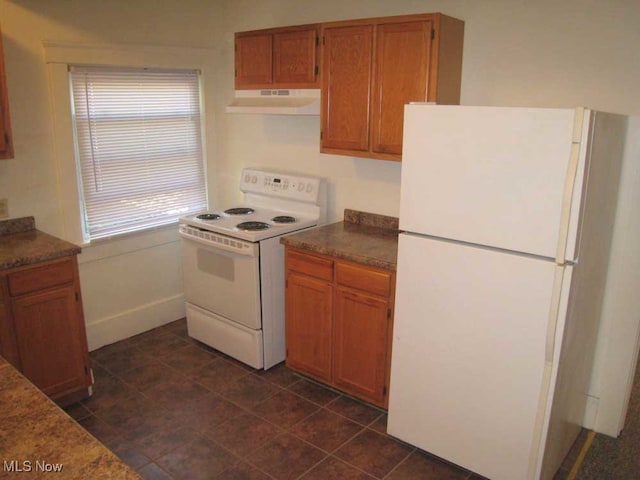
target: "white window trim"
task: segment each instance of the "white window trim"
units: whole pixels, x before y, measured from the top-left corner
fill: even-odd
[[[204,93],[206,79],[213,77],[214,67],[212,62],[215,56],[212,49],[194,48],[121,45],[81,45],[44,41],[43,45],[48,77],[53,129],[53,147],[56,171],[57,194],[62,215],[64,239],[84,247],[91,245],[84,240],[80,187],[77,172],[68,70],[69,65],[80,64],[167,68],[194,69],[202,71],[201,89]],[[124,250],[144,248],[146,243],[150,246],[155,243],[149,234],[149,229],[136,233],[127,234],[123,237],[140,236],[140,243],[128,238]],[[207,139],[212,134],[207,134],[206,119],[207,97],[203,94],[202,128],[205,133],[203,149],[205,165],[205,178],[207,163]],[[101,243],[116,241],[121,237],[97,241]],[[163,237],[162,231],[168,228],[157,228]]]

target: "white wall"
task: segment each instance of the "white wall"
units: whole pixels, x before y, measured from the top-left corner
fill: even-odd
[[[11,216],[35,215],[39,229],[65,237],[70,219],[64,214],[66,173],[59,169],[47,72],[43,61],[42,40],[84,44],[122,44],[209,48],[216,68],[205,79],[208,178],[212,203],[231,202],[239,196],[236,186],[239,170],[246,165],[277,167],[325,176],[329,183],[329,220],[339,220],[345,207],[398,215],[400,167],[398,163],[319,154],[318,147],[319,118],[305,118],[228,115],[222,112],[233,91],[233,31],[362,17],[439,11],[466,21],[461,102],[467,104],[549,106],[585,106],[613,112],[640,115],[640,49],[640,4],[635,0],[536,0],[329,0],[323,1],[275,0],[0,0],[0,21],[3,33],[17,159],[0,162],[0,196],[8,197]],[[94,347],[150,327],[148,317],[162,323],[181,313],[170,308],[182,292],[178,240],[150,235],[85,249],[80,262],[88,331]],[[622,411],[630,369],[612,358],[633,358],[640,308],[638,295],[623,295],[618,287],[609,289],[592,390],[593,422],[599,429],[598,405],[616,394],[617,415]],[[640,280],[632,270],[620,266],[624,258],[637,258],[640,234],[635,206],[640,188],[638,149],[628,149],[617,226],[611,284],[640,292]],[[150,260],[159,256],[173,259],[161,266]]]
[[[216,91],[217,76],[215,66],[219,51],[216,47],[215,34],[220,17],[216,15],[214,3],[194,1],[24,1],[1,0],[0,5],[0,23],[2,27],[16,159],[0,163],[0,196],[9,198],[10,217],[34,215],[39,229],[77,243],[82,241],[78,233],[78,214],[74,195],[77,185],[73,174],[74,164],[68,114],[67,90],[57,80],[61,70],[47,60],[60,60],[43,46],[43,40],[64,46],[83,46],[83,48],[58,48],[62,55],[80,55],[88,50],[85,46],[96,46],[92,60],[126,64],[173,65],[191,60],[179,58],[184,51],[194,50],[206,59],[194,65],[207,71],[204,85],[208,92]],[[79,260],[86,323],[90,350],[184,316],[184,307],[179,239],[176,229],[172,228],[83,247]],[[209,113],[206,124],[207,149],[212,160],[216,155],[214,105],[207,101],[216,95],[207,93],[205,107]],[[125,45],[121,48],[106,49],[110,45]],[[171,49],[175,44],[183,49]]]

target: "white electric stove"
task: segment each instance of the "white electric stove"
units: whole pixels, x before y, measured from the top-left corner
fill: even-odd
[[[284,317],[284,252],[279,236],[314,227],[324,222],[326,213],[326,187],[320,178],[254,169],[243,169],[239,186],[244,195],[241,204],[215,209],[181,218],[179,227],[183,245],[183,263],[188,332],[190,336],[255,368],[269,368],[285,359]]]

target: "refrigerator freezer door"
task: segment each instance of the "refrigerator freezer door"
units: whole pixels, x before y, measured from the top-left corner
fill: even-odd
[[[574,259],[587,146],[581,139],[583,132],[588,132],[589,111],[581,109],[562,109],[410,105],[405,108],[405,120],[400,211],[400,226],[402,230],[554,258],[561,252],[558,263]],[[562,241],[562,225],[568,230],[568,242]]]
[[[543,424],[548,417],[549,399],[553,393],[554,358],[545,358],[551,350],[557,350],[561,338],[554,338],[556,330],[562,332],[563,323],[550,315],[554,300],[565,296],[555,295],[554,278],[571,269],[531,256],[519,255],[402,233],[399,240],[396,306],[393,339],[388,426],[390,434],[418,447],[494,480],[528,479],[540,461],[538,447],[545,431]],[[563,307],[556,318],[563,319],[567,309]]]

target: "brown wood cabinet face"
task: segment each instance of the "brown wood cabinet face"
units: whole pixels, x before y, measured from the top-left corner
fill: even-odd
[[[17,369],[21,370],[11,312],[11,305],[8,287],[7,275],[0,275],[0,354]]]
[[[8,277],[9,291],[12,296],[20,295],[41,290],[63,284],[73,283],[74,277],[74,267],[73,258],[69,257],[60,261],[40,266],[35,266],[12,273]]]
[[[9,159],[14,157],[9,107],[5,69],[4,58],[4,52],[2,42],[2,35],[0,30],[0,159]]]
[[[330,381],[332,364],[331,344],[333,298],[332,286],[326,282],[315,278],[291,272],[287,277],[286,296],[285,306],[286,310],[286,363],[290,368],[302,371],[314,378],[324,381]]]
[[[325,280],[330,283],[333,282],[333,276],[334,264],[333,260],[322,257],[310,255],[291,250],[287,250],[286,267],[288,270],[297,272],[305,275],[314,277]]]
[[[430,60],[432,21],[380,24],[376,33],[375,68],[372,102],[372,152],[401,155],[402,151],[404,105],[413,101],[423,101],[427,99],[428,80],[427,76]]]
[[[356,289],[385,298],[389,296],[391,291],[391,276],[390,272],[371,269],[350,263],[345,263],[341,262],[336,265],[336,283]]]
[[[89,366],[87,343],[76,256],[71,256],[51,261],[8,270],[0,275],[0,341],[0,353],[47,395],[63,403],[80,400],[88,395],[88,388],[92,382]]]
[[[274,71],[273,78],[274,84],[281,85],[295,84],[300,88],[310,88],[316,86],[316,51],[317,33],[315,29],[274,33]]]
[[[255,85],[260,85],[271,84],[273,81],[273,59],[272,55],[273,47],[273,35],[265,33],[261,34],[237,34],[235,41],[235,64],[236,70],[235,83],[237,88]]]
[[[317,53],[318,25],[305,25],[299,26],[235,33],[235,89],[263,89],[318,88],[317,63]]]
[[[413,101],[427,101],[445,104],[459,104],[464,28],[464,22],[441,14],[417,14],[393,17],[384,17],[327,23],[322,26],[322,63],[321,152],[389,160],[401,160],[404,111],[404,104]],[[368,31],[372,43],[365,43],[357,32]],[[351,56],[359,58],[350,64]],[[340,31],[344,38],[337,39]]]
[[[39,293],[31,294],[20,297],[13,301],[13,313],[21,365],[23,374],[47,395],[53,395],[71,390],[76,386],[84,384],[86,375],[82,334],[77,323],[78,312],[75,295],[75,289],[73,285]]]
[[[287,247],[286,252],[287,286],[286,291],[286,327],[287,367],[335,387],[370,403],[386,408],[388,400],[387,391],[390,362],[392,317],[394,289],[394,274],[389,271],[377,269],[322,255],[309,254]]]
[[[378,405],[384,405],[386,380],[388,324],[389,301],[337,286],[335,304],[334,347],[334,383],[346,392]]]
[[[369,150],[369,103],[372,69],[373,25],[357,25],[352,26],[327,28],[323,30],[322,85],[322,120],[321,149],[339,149],[365,152]]]

